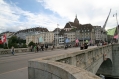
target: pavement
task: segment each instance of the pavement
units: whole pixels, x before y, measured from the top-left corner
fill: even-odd
[[[14,53],[14,55],[10,54],[6,54],[0,55],[0,58],[3,57],[16,56],[20,55],[33,54],[33,52],[26,52],[22,53]]]
[[[49,55],[53,55],[57,53],[58,54],[58,53],[65,53],[65,52],[61,52],[62,49],[56,49],[56,50],[54,50],[51,52],[51,50],[44,51],[36,53],[35,52],[15,53],[14,57],[12,54],[4,54],[4,55],[0,55],[0,63],[1,63],[1,66],[0,66],[1,68],[6,68],[7,69],[6,67],[10,68],[11,66],[18,66],[20,63],[21,65],[26,64],[27,60],[25,60],[26,59],[26,57],[32,58],[31,57],[34,57],[37,58],[37,57],[41,57],[49,54]],[[21,67],[21,68],[17,68],[12,70],[12,69],[8,69],[9,71],[6,72],[0,73],[0,79],[28,79],[28,66],[26,65]],[[71,49],[70,48],[67,51],[80,50],[80,48],[78,47],[77,48],[72,48]],[[88,48],[98,47],[97,46],[92,46]],[[22,61],[26,61],[26,62],[22,63]],[[17,63],[18,65],[14,64]],[[4,69],[3,70],[1,69],[2,72]],[[18,61],[20,59],[20,61]],[[6,65],[4,65],[6,63]],[[6,67],[3,66],[6,66]],[[38,56],[38,55],[40,55]],[[7,59],[5,60],[5,59]],[[63,51],[64,51],[64,50]],[[54,52],[54,53],[53,53]],[[7,66],[6,65],[7,65]]]
[[[0,74],[0,79],[28,79],[28,69],[29,68],[25,67],[20,69],[14,70]]]

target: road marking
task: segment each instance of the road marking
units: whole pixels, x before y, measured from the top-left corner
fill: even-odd
[[[14,72],[17,71],[27,68],[28,67],[23,67],[25,68],[22,68],[15,70],[10,71],[6,72],[0,74],[1,75]]]

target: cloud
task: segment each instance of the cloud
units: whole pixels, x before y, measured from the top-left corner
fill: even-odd
[[[68,19],[72,21],[74,20],[74,17],[77,13],[79,21],[82,24],[91,23],[92,25],[96,25],[103,26],[104,23],[106,19],[110,9],[111,7],[112,11],[110,15],[110,17],[107,23],[106,29],[114,27],[116,25],[114,21],[116,20],[111,16],[117,11],[115,10],[119,10],[118,7],[119,7],[118,2],[118,0],[109,0],[111,1],[107,0],[75,0],[71,1],[67,0],[36,0],[41,3],[42,3],[45,8],[48,9],[52,10],[52,11],[57,13],[62,17],[70,18]]]
[[[110,15],[109,19],[107,23],[106,29],[112,28],[116,26],[117,25],[116,21],[116,17],[112,17],[113,14],[116,13],[116,9],[118,14],[119,7],[118,9],[119,6],[117,2],[117,0],[109,0],[111,1],[105,0],[75,0],[71,1],[67,0],[35,0],[45,8],[45,10],[49,10],[53,13],[52,14],[42,13],[32,13],[28,11],[25,11],[21,8],[15,5],[20,3],[7,3],[3,0],[0,0],[0,32],[9,31],[14,31],[14,32],[19,30],[33,27],[37,27],[39,26],[48,28],[48,30],[54,30],[57,26],[57,24],[61,25],[58,27],[63,28],[68,21],[74,21],[76,14],[77,14],[79,21],[81,24],[85,24],[90,23],[95,26],[95,25],[102,26],[103,26],[106,19],[108,15],[110,9],[111,7],[112,11]],[[118,16],[117,18],[119,18]]]
[[[38,14],[34,13],[30,13],[32,12],[22,10],[21,8],[16,6],[15,4],[11,2],[12,4],[12,5],[7,3],[2,0],[0,2],[0,14],[1,12],[0,17],[0,23],[1,21],[0,28],[1,26],[0,32],[9,31],[14,31],[14,32],[19,30],[28,28],[41,26],[42,27],[48,28],[48,30],[55,30],[53,29],[57,27],[57,23],[61,22],[63,23],[64,21],[60,19],[55,16],[53,15],[55,14],[47,15],[43,13],[36,13]],[[59,26],[62,28],[65,26]]]

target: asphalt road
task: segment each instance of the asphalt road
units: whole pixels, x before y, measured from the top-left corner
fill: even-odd
[[[80,50],[80,48],[78,47],[76,48],[68,48],[67,50],[61,49],[56,49],[52,51],[51,50],[38,52],[38,53],[33,52],[19,53],[15,54],[14,56],[10,54],[6,55],[0,55],[0,79],[28,79],[28,68],[27,70],[28,64],[28,60],[31,59],[43,57],[55,55],[60,54],[69,53],[73,51]],[[93,48],[97,46],[91,46],[93,47],[89,47],[89,48]]]

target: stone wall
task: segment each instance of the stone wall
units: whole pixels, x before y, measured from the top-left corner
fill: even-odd
[[[28,73],[29,79],[101,79],[95,75],[94,75],[97,71],[99,67],[104,60],[104,54],[106,54],[110,57],[111,56],[107,54],[110,54],[110,51],[112,51],[112,46],[110,45],[107,46],[100,46],[96,48],[89,49],[78,51],[69,51],[71,52],[67,51],[70,53],[66,53],[61,55],[53,56],[37,59],[29,60],[28,65]],[[91,72],[88,72],[89,70]],[[49,76],[49,77],[46,76],[50,75]],[[86,71],[87,69],[88,71]],[[98,63],[99,62],[101,63]],[[95,67],[96,66],[98,67]],[[92,69],[93,68],[95,69]]]
[[[15,48],[15,53],[20,53],[29,52],[29,48]],[[11,49],[0,49],[0,55],[9,54],[11,54]]]
[[[15,53],[19,53],[30,52],[30,49],[28,48],[15,48]],[[0,49],[0,55],[9,54],[11,54],[11,49]],[[57,46],[53,49],[59,49],[64,48],[64,46]],[[52,50],[52,46],[50,46],[49,45],[48,50]]]
[[[113,61],[113,63],[112,76],[115,77],[119,78],[119,44],[115,44],[114,46],[113,44],[113,54],[112,55],[114,63]]]
[[[28,74],[28,79],[100,79],[99,77],[81,68],[75,66],[62,63],[58,62],[51,61],[39,59],[37,60],[35,60],[29,61]],[[35,62],[36,61],[38,62]]]

